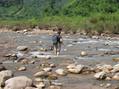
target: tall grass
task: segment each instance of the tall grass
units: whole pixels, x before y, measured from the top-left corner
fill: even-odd
[[[39,18],[23,19],[5,19],[7,20],[0,19],[0,25],[3,26],[3,25],[6,26],[6,25],[9,26],[20,26],[29,27],[36,26],[36,25],[40,27],[41,26],[47,26],[52,27],[54,26],[61,27],[66,31],[80,31],[84,30],[87,33],[91,33],[96,32],[100,34],[104,32],[117,33],[115,34],[119,33],[119,17],[118,13],[108,14],[103,14],[101,13],[99,14],[96,13],[88,17],[76,16],[70,16],[72,17],[64,16],[46,16],[43,18]]]

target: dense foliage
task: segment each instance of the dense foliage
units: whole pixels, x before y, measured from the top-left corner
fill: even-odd
[[[0,0],[0,18],[1,24],[7,24],[11,25],[22,24],[42,25],[46,25],[53,26],[58,25],[56,26],[61,26],[68,30],[74,30],[83,29],[87,31],[88,32],[94,32],[95,30],[99,32],[100,33],[106,31],[110,31],[114,33],[118,33],[119,31],[119,0]]]

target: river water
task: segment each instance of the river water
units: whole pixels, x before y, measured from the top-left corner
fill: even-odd
[[[27,34],[12,32],[3,32],[1,33],[0,34],[0,44],[1,48],[0,49],[1,53],[0,56],[2,60],[4,54],[9,53],[15,53],[19,56],[17,57],[25,56],[29,58],[30,59],[37,56],[37,58],[42,60],[43,58],[47,58],[51,57],[51,61],[50,59],[49,62],[52,62],[58,65],[61,65],[62,67],[68,63],[75,63],[80,64],[89,65],[93,66],[97,64],[109,64],[113,65],[117,63],[112,61],[112,59],[116,57],[119,57],[119,37],[96,37],[90,38],[87,36],[82,36],[78,34],[72,35],[63,34],[63,43],[61,53],[59,56],[57,56],[50,50],[49,50],[51,45],[52,47],[51,35],[47,34],[37,34],[27,33]],[[91,77],[93,76],[92,75],[86,76],[82,75],[78,76],[70,75],[69,76],[61,78],[59,81],[63,82],[65,85],[64,89],[73,89],[71,88],[78,89],[106,89],[98,87],[100,83],[111,83],[114,85],[119,83],[116,81],[102,81],[97,81]],[[30,70],[31,69],[40,64],[35,64],[37,65],[29,65],[28,68],[30,68],[28,71],[24,72],[16,72],[15,76],[16,75],[25,75],[23,74],[30,76],[38,70]],[[5,63],[4,64],[7,68],[15,71],[15,69],[14,67],[21,65],[19,64],[15,64],[8,60],[3,62]],[[29,50],[29,52],[27,53],[23,53],[16,50],[17,46],[21,46],[22,45],[28,46]],[[79,54],[83,51],[84,51],[88,54],[87,55],[83,57]],[[43,51],[40,49],[47,49],[47,51]],[[112,87],[109,89],[113,89]]]

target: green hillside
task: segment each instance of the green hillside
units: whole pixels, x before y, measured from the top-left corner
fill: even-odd
[[[76,30],[83,29],[87,31],[88,32],[92,32],[95,30],[101,33],[101,32],[108,31],[115,33],[118,33],[119,31],[119,0],[0,0],[0,24],[3,25],[14,25],[18,24],[35,25],[43,25],[56,26],[54,25],[61,26],[67,30]]]

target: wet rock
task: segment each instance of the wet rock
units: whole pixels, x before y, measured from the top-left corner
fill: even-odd
[[[32,64],[35,64],[35,60],[33,60],[28,63]]]
[[[38,89],[40,88],[29,87],[24,88],[27,89]]]
[[[110,72],[116,73],[114,72],[119,72],[119,64],[117,64],[113,66],[113,70]]]
[[[101,80],[106,78],[107,77],[105,72],[100,72],[98,74],[97,72],[94,76],[96,79],[100,79]]]
[[[50,64],[49,66],[52,68],[56,67],[55,64]]]
[[[10,54],[5,54],[4,57],[9,57],[13,54],[8,53]]]
[[[30,43],[36,44],[39,42],[37,41],[33,41]]]
[[[77,74],[81,73],[83,69],[85,66],[83,65],[76,65],[72,64],[68,66],[67,67],[69,72],[76,74]]]
[[[47,49],[43,48],[38,49],[41,51],[47,51]]]
[[[117,73],[111,78],[114,80],[119,80],[119,73]]]
[[[115,87],[113,88],[115,89],[119,89],[119,87],[117,86]]]
[[[23,67],[18,68],[18,71],[25,71],[27,68],[25,66],[21,66]]]
[[[92,39],[99,39],[99,36],[92,36]]]
[[[29,48],[26,46],[18,46],[17,49],[19,51],[25,51]]]
[[[41,78],[35,78],[34,81],[37,82],[43,82],[43,79]]]
[[[4,56],[6,59],[7,60],[13,60],[13,61],[18,59],[17,55],[15,54],[7,54]]]
[[[105,79],[110,81],[111,79],[111,77],[105,77],[107,78]]]
[[[54,80],[58,79],[58,75],[55,73],[53,73],[49,72],[48,75],[48,79],[50,80]]]
[[[75,64],[71,64],[67,66],[67,69],[71,69],[76,67],[76,65]]]
[[[43,71],[42,71],[35,73],[34,76],[37,77],[47,77],[48,76],[47,72]]]
[[[19,77],[14,77],[9,79],[5,81],[5,88],[3,89],[23,89],[27,87],[31,87],[32,85],[32,80],[25,76],[17,76]]]
[[[51,59],[51,56],[47,55],[46,58],[47,59]]]
[[[101,71],[103,71],[107,73],[110,73],[113,68],[111,65],[103,64],[105,65],[97,65],[97,69]]]
[[[87,52],[85,51],[81,51],[80,54],[82,56],[87,56]]]
[[[53,81],[55,82],[51,82],[51,85],[60,86],[64,85],[63,84],[56,81],[57,82]]]
[[[53,85],[48,88],[50,89],[61,89],[61,87],[59,86],[55,86]]]
[[[28,64],[28,62],[29,64],[28,59],[22,59],[21,62],[23,64]]]
[[[107,83],[105,87],[107,88],[111,87],[112,84],[111,83]]]
[[[66,75],[66,71],[63,69],[57,69],[55,72],[59,75],[63,76]]]
[[[48,67],[47,68],[43,68],[43,71],[48,72],[52,71],[52,68]]]
[[[106,84],[100,84],[100,87],[102,87]]]
[[[80,72],[83,74],[88,74],[95,73],[95,68],[90,67],[88,66],[84,66],[83,70]]]
[[[113,58],[112,60],[115,62],[119,62],[119,58]]]
[[[6,68],[2,65],[0,65],[0,71],[6,70]]]
[[[34,85],[39,89],[42,89],[46,86],[44,82],[39,82]]]
[[[23,32],[28,32],[28,29],[24,29]]]
[[[4,70],[6,71],[1,71],[0,74],[0,86],[3,86],[5,81],[13,76],[13,72],[10,70]]]

